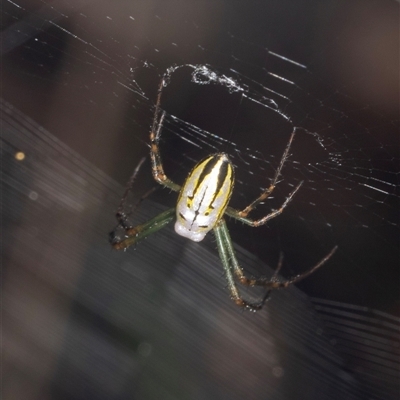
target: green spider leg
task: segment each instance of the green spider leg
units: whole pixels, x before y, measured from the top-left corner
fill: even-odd
[[[112,245],[114,249],[118,250],[122,250],[127,248],[135,244],[139,241],[145,238],[161,229],[171,222],[175,217],[176,211],[174,207],[163,212],[155,217],[144,223],[134,227],[130,227],[125,230],[125,237],[120,241],[114,231],[110,234],[110,240]]]
[[[236,259],[236,255],[231,252],[232,244],[229,233],[227,229],[225,221],[221,219],[213,230],[216,240],[218,251],[224,270],[226,279],[228,283],[228,288],[230,292],[232,300],[240,307],[253,311],[257,311],[261,309],[269,296],[269,290],[260,303],[252,303],[244,300],[240,294],[236,284],[234,275],[231,264],[232,259]]]
[[[285,288],[294,283],[298,282],[313,273],[330,259],[337,249],[337,245],[321,260],[315,265],[307,271],[288,280],[280,281],[277,277],[278,273],[282,266],[283,258],[281,254],[278,266],[270,279],[264,278],[250,278],[246,277],[238,261],[234,250],[232,241],[225,221],[221,219],[214,229],[218,250],[223,265],[232,299],[238,306],[254,311],[260,310],[268,299],[271,291],[275,289]],[[261,302],[257,303],[251,303],[243,299],[240,294],[236,285],[235,278],[243,285],[252,287],[257,286],[261,286],[268,289]]]
[[[116,217],[119,225],[110,233],[109,238],[110,242],[114,249],[119,250],[123,250],[135,244],[146,237],[161,229],[173,220],[175,216],[175,208],[172,208],[162,213],[148,221],[140,225],[132,226],[128,219],[129,216],[139,207],[140,203],[152,193],[153,193],[156,187],[152,188],[144,194],[130,211],[128,214],[126,211],[126,203],[129,195],[140,169],[146,159],[142,157],[129,180],[119,206],[116,213]],[[124,236],[122,240],[117,233],[120,226],[124,231]]]

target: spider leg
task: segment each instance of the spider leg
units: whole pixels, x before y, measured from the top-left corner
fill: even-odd
[[[117,210],[116,215],[119,225],[123,227],[125,230],[130,228],[132,226],[128,222],[128,215],[125,210],[126,209],[125,205],[129,194],[132,189],[134,183],[141,167],[145,160],[145,157],[143,157],[135,168],[134,171],[127,184],[122,198]],[[139,201],[134,208],[136,209],[141,201],[151,193],[146,193]]]
[[[240,294],[235,282],[234,274],[231,267],[232,255],[230,249],[233,248],[230,237],[225,234],[225,230],[227,232],[225,221],[222,218],[214,228],[214,234],[216,239],[219,255],[222,262],[226,278],[228,283],[228,287],[231,294],[231,298],[238,306],[246,309],[252,311],[257,311],[261,309],[265,302],[267,298],[263,299],[260,303],[252,303],[244,300]],[[236,259],[235,255],[232,256]]]
[[[119,250],[124,250],[134,244],[161,229],[173,220],[176,212],[175,208],[172,208],[163,212],[157,216],[142,224],[135,227],[131,227],[125,230],[124,238],[120,240],[115,233],[115,231],[111,232],[110,237],[110,241],[114,249]]]
[[[140,198],[131,209],[129,213],[130,215],[134,213],[140,206],[142,202],[159,188],[158,186],[154,186],[142,195]]]
[[[127,184],[122,198],[116,213],[116,217],[119,225],[109,234],[109,240],[113,247],[118,250],[127,248],[150,234],[160,229],[173,219],[173,212],[170,211],[163,213],[144,224],[133,227],[128,218],[140,205],[143,200],[147,198],[150,194],[154,192],[157,187],[154,187],[146,192],[136,203],[129,212],[126,212],[126,204],[129,193],[132,189],[134,183],[142,165],[145,161],[145,157],[143,157],[135,168],[134,171]],[[124,230],[124,238],[120,239],[117,232],[120,227]]]
[[[282,266],[283,262],[283,254],[281,251],[279,258],[278,264],[271,278],[271,281],[277,281],[277,277],[280,270]],[[267,290],[262,300],[263,304],[270,299],[270,295],[273,289],[271,288]]]
[[[168,178],[164,171],[160,153],[159,148],[159,142],[162,128],[166,112],[161,110],[160,108],[162,89],[165,83],[164,78],[163,78],[160,83],[158,90],[158,94],[156,103],[154,116],[152,126],[150,133],[150,153],[152,168],[153,177],[156,181],[158,183],[174,191],[179,191],[181,187]],[[159,116],[161,111],[161,116]]]
[[[285,149],[274,177],[269,187],[264,190],[259,197],[255,200],[248,206],[242,210],[238,212],[239,216],[243,218],[247,217],[248,214],[261,202],[268,198],[275,188],[277,183],[283,167],[289,155],[289,151],[295,135],[296,130],[294,129],[289,139],[289,141]]]
[[[121,227],[127,232],[132,229],[133,225],[129,222],[128,217],[129,217],[139,208],[141,203],[156,190],[158,189],[158,186],[152,188],[146,192],[140,198],[134,205],[135,206],[131,206],[129,212],[126,212],[124,207],[120,205],[116,213],[116,217],[118,222],[118,226],[114,229],[116,230],[119,227]]]
[[[304,182],[300,182],[296,187],[289,195],[279,209],[275,210],[258,220],[253,220],[247,217],[243,217],[241,212],[233,208],[228,206],[225,213],[229,216],[238,220],[244,223],[253,227],[257,227],[265,224],[265,223],[281,214],[292,199],[303,183]]]
[[[276,269],[273,275],[270,279],[264,278],[250,278],[246,277],[236,257],[232,242],[225,221],[221,220],[218,227],[218,232],[221,237],[221,241],[225,244],[227,254],[232,265],[233,271],[239,282],[246,286],[262,286],[269,289],[260,304],[264,304],[268,298],[271,290],[285,288],[292,284],[296,283],[310,275],[327,262],[337,250],[337,246],[334,247],[327,255],[311,268],[303,273],[285,281],[281,281],[276,277],[282,266],[283,258],[282,253],[281,255]]]
[[[285,288],[292,284],[296,283],[302,280],[313,273],[328,261],[333,255],[337,251],[338,246],[336,246],[315,265],[308,270],[303,273],[284,281],[275,280],[275,281],[269,280],[271,281],[265,281],[264,279],[258,280],[257,285],[265,286],[270,287],[274,289],[278,289]]]
[[[237,259],[226,223],[224,220],[221,220],[218,227],[214,228],[214,232],[220,236],[220,240],[224,245],[225,250],[227,254],[228,260],[229,265],[232,265],[233,273],[236,277],[240,283],[246,286],[257,286],[258,280],[253,278],[247,278],[244,273]],[[269,299],[272,288],[269,288],[265,294],[261,302],[257,304],[243,304],[239,304],[231,289],[232,297],[236,303],[240,306],[245,307],[253,311],[257,311],[261,309],[265,303]],[[270,281],[277,281],[276,278],[282,266],[283,259],[283,255],[281,253],[278,265]],[[232,277],[233,285],[234,283],[234,277]],[[225,263],[223,260],[224,267],[225,269]],[[232,275],[232,271],[230,271],[231,275]],[[218,238],[217,243],[218,245]]]
[[[126,208],[126,204],[128,196],[132,188],[141,167],[145,160],[145,157],[143,157],[135,168],[134,171],[127,184],[116,213],[116,218],[118,222],[118,226],[110,235],[113,235],[115,231],[119,227],[122,227],[125,231],[129,231],[132,227],[131,223],[128,221],[128,217],[140,206],[141,202],[157,189],[157,187],[154,187],[146,192],[127,213]]]

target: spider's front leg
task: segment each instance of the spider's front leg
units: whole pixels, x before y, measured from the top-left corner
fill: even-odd
[[[233,218],[234,218],[244,223],[253,227],[258,227],[265,224],[270,220],[276,217],[282,213],[293,197],[300,188],[304,182],[300,182],[296,187],[290,194],[282,205],[279,209],[275,210],[258,220],[254,220],[250,218],[242,216],[242,212],[228,206],[226,210],[226,214]]]
[[[144,224],[135,227],[130,224],[128,217],[131,213],[125,211],[125,204],[132,187],[140,168],[144,161],[144,158],[141,159],[129,181],[119,207],[117,211],[116,216],[119,225],[114,231],[110,233],[110,241],[114,248],[120,250],[128,247],[152,233],[160,229],[173,219],[173,210],[169,210],[163,213]],[[159,142],[162,128],[166,113],[160,109],[162,92],[165,82],[163,77],[160,82],[152,125],[150,133],[150,154],[153,176],[156,182],[174,191],[180,191],[181,186],[175,183],[167,177],[164,171],[159,148]],[[155,190],[151,189],[141,198],[134,208],[137,208],[141,201]],[[122,240],[117,232],[120,227],[125,231]]]
[[[279,177],[281,174],[282,169],[286,161],[289,156],[289,151],[295,135],[297,129],[294,129],[290,137],[283,154],[278,167],[275,173],[275,175],[269,187],[264,190],[257,199],[252,202],[252,203],[242,210],[237,212],[238,217],[242,218],[246,218],[249,213],[260,203],[268,198],[274,190],[278,182]],[[301,185],[301,183],[289,197],[291,198]]]
[[[160,112],[159,106],[160,96],[157,101],[156,108],[153,121],[152,128],[150,132],[150,154],[152,167],[152,171],[153,177],[156,181],[158,183],[174,191],[179,191],[181,187],[177,184],[168,178],[164,171],[161,157],[159,149],[159,144],[160,136],[166,112],[162,111],[160,119],[158,116]],[[161,94],[161,89],[159,89],[159,97]]]

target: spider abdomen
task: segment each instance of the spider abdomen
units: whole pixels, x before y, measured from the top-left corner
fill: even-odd
[[[223,215],[230,199],[234,184],[234,170],[233,165],[225,153],[219,153],[208,157],[197,164],[190,173],[181,189],[177,205],[177,219],[175,225],[175,231],[180,235],[197,242],[202,240],[205,236],[217,223]]]

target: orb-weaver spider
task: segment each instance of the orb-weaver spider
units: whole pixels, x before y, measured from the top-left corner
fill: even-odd
[[[175,232],[196,242],[201,241],[210,230],[214,232],[220,258],[222,262],[232,299],[238,306],[254,311],[260,310],[269,296],[272,289],[285,288],[294,283],[298,282],[311,274],[329,260],[336,250],[337,246],[315,265],[304,273],[288,280],[280,281],[277,276],[282,264],[282,255],[275,273],[271,279],[261,278],[257,279],[246,277],[236,257],[234,249],[224,217],[226,215],[253,227],[261,226],[282,213],[302,184],[301,181],[289,195],[279,209],[275,210],[258,220],[249,219],[248,215],[257,205],[270,196],[276,186],[283,166],[288,157],[291,144],[294,138],[295,130],[291,135],[271,184],[249,205],[241,211],[236,210],[228,205],[234,185],[234,167],[227,154],[219,153],[211,155],[198,163],[190,173],[182,187],[168,178],[164,171],[159,149],[159,141],[165,115],[165,111],[161,111],[160,106],[162,90],[166,84],[163,78],[159,86],[152,127],[150,133],[150,153],[153,176],[156,182],[174,191],[179,192],[179,196],[176,208],[171,208],[143,224],[133,227],[128,221],[127,215],[124,211],[124,204],[144,159],[137,166],[129,182],[116,215],[119,225],[124,230],[125,236],[121,241],[114,230],[110,235],[110,241],[113,247],[118,250],[125,249],[164,227],[176,217]],[[235,282],[235,277],[240,284],[248,286],[261,286],[268,289],[261,302],[257,303],[248,302],[241,297]]]

